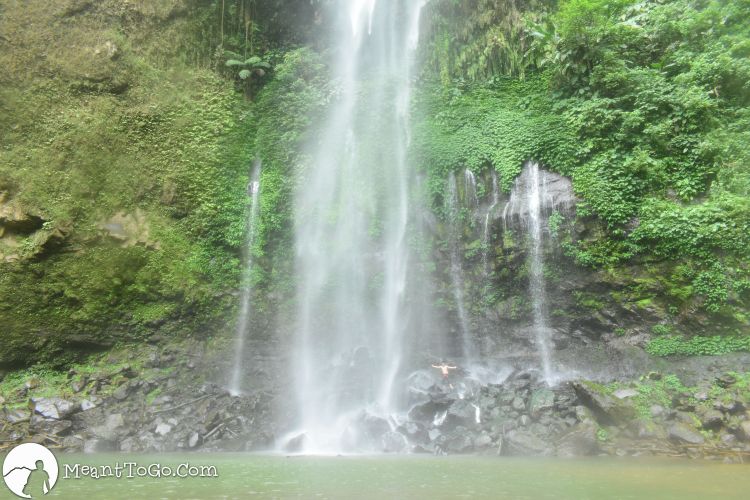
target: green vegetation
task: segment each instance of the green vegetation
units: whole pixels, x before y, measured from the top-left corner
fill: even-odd
[[[564,170],[572,167],[575,139],[562,118],[554,113],[554,102],[547,90],[549,83],[543,76],[527,80],[497,79],[494,83],[479,87],[466,85],[445,88],[424,84],[416,103],[419,113],[427,117],[415,124],[415,149],[418,161],[430,174],[429,187],[436,200],[442,199],[448,172],[461,167],[481,171],[491,166],[499,173],[499,181],[504,190],[508,190],[516,176],[520,173],[523,161],[532,157],[548,164],[557,165]]]
[[[582,266],[612,268],[644,262],[671,261],[658,278],[672,315],[698,309],[713,315],[718,323],[747,331],[750,231],[750,157],[746,146],[750,141],[749,3],[706,0],[636,1],[575,0],[502,3],[491,0],[463,2],[437,1],[429,7],[436,22],[427,36],[425,77],[439,87],[422,86],[426,96],[418,103],[424,114],[417,145],[422,165],[430,175],[434,205],[438,208],[447,172],[469,167],[475,172],[495,168],[506,191],[526,158],[540,160],[549,168],[572,177],[576,193],[584,200],[577,207],[577,220],[594,229],[588,237],[574,241],[562,234],[562,248]],[[555,236],[561,231],[556,218],[549,227]]]
[[[236,306],[235,290],[242,284],[241,247],[244,243],[248,174],[254,159],[262,161],[261,213],[253,254],[257,312],[267,321],[289,305],[296,285],[292,273],[292,193],[309,160],[306,146],[316,143],[316,121],[337,91],[317,42],[329,26],[318,17],[322,2],[263,0],[118,2],[106,0],[80,10],[76,1],[3,3],[0,21],[0,131],[0,209],[11,207],[27,218],[15,228],[0,226],[0,324],[4,330],[0,366],[19,366],[45,360],[67,365],[86,352],[106,350],[121,342],[140,342],[157,333],[169,338],[221,329]],[[648,352],[655,355],[716,354],[747,349],[750,301],[750,83],[750,3],[712,0],[519,0],[433,0],[424,8],[423,69],[415,89],[411,156],[424,173],[432,210],[443,216],[447,174],[469,168],[480,178],[480,196],[492,169],[506,193],[528,158],[571,178],[580,202],[575,215],[555,212],[548,221],[552,239],[579,265],[600,271],[619,288],[612,298],[657,315]],[[484,280],[475,308],[505,307],[513,319],[521,319],[528,307],[514,290],[497,290]],[[577,290],[574,311],[555,307],[554,316],[570,318],[607,309],[609,296]],[[517,289],[528,271],[521,265],[494,271]],[[466,261],[478,262],[485,249],[476,238],[463,248]],[[510,260],[520,243],[505,233],[499,243]],[[373,175],[379,175],[383,152],[371,153]],[[564,273],[550,265],[544,275],[558,280]],[[360,121],[376,123],[384,117],[362,116]],[[369,229],[374,235],[382,230],[377,221]]]
[[[243,242],[245,189],[252,153],[245,139],[255,126],[248,118],[247,103],[234,92],[232,85],[208,69],[180,63],[180,52],[168,54],[162,45],[164,36],[187,42],[203,27],[203,19],[177,15],[170,23],[155,32],[148,8],[141,25],[129,25],[125,34],[101,29],[100,16],[106,15],[106,3],[88,14],[72,16],[34,4],[4,7],[1,30],[16,42],[12,51],[0,50],[0,61],[12,71],[5,72],[0,92],[2,130],[6,130],[0,155],[0,186],[6,200],[46,221],[40,231],[0,239],[0,253],[7,256],[0,278],[0,321],[5,332],[0,353],[0,363],[24,363],[35,357],[67,363],[78,349],[104,349],[116,342],[138,340],[155,332],[184,335],[223,319],[234,300],[224,295],[238,280],[238,246]],[[48,78],[49,64],[33,59],[45,40],[51,40],[48,50],[58,78]],[[63,236],[54,251],[39,246],[40,232],[58,231]],[[25,19],[33,19],[40,29],[23,30]],[[69,47],[78,46],[79,60],[70,56]],[[170,57],[170,66],[162,66],[163,58]],[[28,251],[15,252],[14,244]]]
[[[689,356],[702,355],[718,355],[738,351],[750,351],[750,336],[740,336],[736,337],[724,336],[709,336],[711,337],[698,336],[687,338],[679,336],[666,336],[652,339],[646,347],[646,351],[653,355],[658,356],[683,355]]]

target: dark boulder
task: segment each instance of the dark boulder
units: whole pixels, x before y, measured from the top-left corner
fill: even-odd
[[[699,415],[699,420],[700,418],[702,428],[707,429],[714,430],[718,429],[722,427],[724,421],[724,417],[723,413],[714,409],[710,409],[703,412]]]

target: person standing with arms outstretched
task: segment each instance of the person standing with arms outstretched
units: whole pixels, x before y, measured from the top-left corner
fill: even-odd
[[[450,370],[454,370],[457,369],[457,366],[452,366],[447,363],[442,359],[439,365],[432,364],[432,367],[441,370],[443,382],[448,384],[451,389],[453,389],[453,385],[449,382],[449,378]]]

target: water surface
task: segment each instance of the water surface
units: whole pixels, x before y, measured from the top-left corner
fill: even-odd
[[[55,498],[160,499],[326,498],[337,499],[437,499],[460,498],[545,499],[748,499],[750,492],[750,466],[678,460],[646,459],[635,460],[602,458],[581,460],[527,459],[492,457],[452,457],[410,456],[302,457],[264,456],[245,454],[119,455],[58,455],[62,463],[95,465],[136,462],[140,465],[155,463],[176,467],[180,463],[216,466],[219,478],[141,478],[59,479],[50,497]]]

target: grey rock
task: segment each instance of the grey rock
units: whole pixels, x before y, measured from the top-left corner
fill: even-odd
[[[118,447],[116,442],[102,439],[89,439],[84,441],[83,446],[83,453],[98,453],[118,451]]]
[[[165,436],[171,432],[173,428],[172,425],[165,423],[161,423],[156,426],[155,432],[156,434],[161,436]]]
[[[430,401],[425,403],[416,405],[412,407],[408,414],[409,420],[426,423],[431,423],[433,420],[435,415],[443,412],[448,409],[449,403],[443,402]]]
[[[466,400],[458,400],[449,407],[446,422],[446,427],[450,429],[459,426],[469,427],[475,424],[476,408]]]
[[[31,400],[34,410],[34,412],[47,418],[59,419],[63,419],[77,412],[81,407],[75,403],[59,398],[32,398]]]
[[[639,439],[655,439],[661,436],[657,430],[657,426],[651,423],[645,422],[639,420],[636,425],[636,434]]]
[[[90,400],[83,400],[81,403],[81,410],[85,412],[96,407],[96,404],[94,403]]]
[[[31,411],[24,409],[15,409],[11,410],[6,410],[5,418],[8,423],[13,424],[22,422],[30,420],[31,415]]]
[[[717,386],[724,388],[728,388],[735,384],[737,380],[735,376],[730,374],[724,374],[716,379]]]
[[[694,415],[692,413],[681,411],[675,411],[670,413],[670,419],[671,419],[689,426],[697,425],[698,423],[695,419]]]
[[[97,426],[92,429],[93,433],[101,440],[108,441],[116,441],[125,428],[125,423],[122,414],[111,414],[107,416],[104,425]]]
[[[547,456],[552,453],[552,449],[550,445],[532,433],[520,430],[513,430],[508,433],[503,445],[503,453],[514,456]]]
[[[420,442],[424,442],[429,440],[427,431],[424,426],[420,423],[408,421],[399,430],[408,437],[409,440],[413,443]]]
[[[680,423],[676,423],[669,428],[668,432],[668,436],[670,440],[680,443],[699,445],[697,444],[703,444],[705,440],[703,436],[695,430],[684,424]]]
[[[120,401],[126,400],[130,393],[130,387],[127,383],[120,386],[112,393],[112,397],[117,400]]]
[[[387,420],[383,418],[372,415],[373,414],[366,413],[361,418],[360,424],[367,439],[371,441],[378,441],[385,433],[390,432],[391,428]]]
[[[652,405],[650,408],[650,413],[652,417],[659,417],[665,414],[665,410],[662,406],[658,405]]]
[[[750,441],[750,420],[745,420],[739,424],[739,430],[741,434],[745,441]]]
[[[187,444],[188,448],[192,449],[196,447],[199,443],[200,439],[200,437],[199,433],[195,432],[193,432],[188,439]]]
[[[62,447],[70,451],[83,451],[84,439],[79,435],[70,435],[64,437],[61,443]]]
[[[714,409],[710,409],[699,415],[702,427],[705,429],[710,429],[714,430],[719,428],[723,425],[724,417],[723,413]]]
[[[603,424],[608,424],[627,425],[635,416],[635,410],[628,400],[619,400],[601,392],[593,385],[581,382],[574,382],[573,387],[581,400],[594,414]]]
[[[537,418],[543,412],[553,409],[554,405],[555,394],[551,390],[544,388],[538,389],[532,392],[529,405],[529,412],[533,418]]]
[[[33,415],[30,420],[30,430],[36,434],[43,434],[53,436],[61,436],[69,433],[72,426],[72,422],[67,420],[60,420],[45,418],[38,415]]]
[[[427,395],[435,389],[435,379],[432,373],[421,370],[413,373],[409,376],[407,381],[409,393],[413,395]]]
[[[451,436],[447,438],[443,445],[443,449],[451,453],[467,453],[473,450],[474,440],[471,434],[466,429],[458,428]]]
[[[561,457],[568,457],[591,456],[598,452],[597,428],[593,421],[579,424],[561,437],[557,444],[556,454]]]
[[[442,434],[440,430],[438,429],[430,429],[428,432],[428,436],[430,440],[430,441],[434,441],[438,439],[441,435]]]
[[[128,437],[120,442],[119,447],[119,451],[127,453],[141,452],[144,451],[139,442],[136,438],[132,437]]]
[[[485,433],[475,438],[473,444],[474,448],[478,450],[492,446],[492,437]]]
[[[724,445],[731,446],[737,443],[737,438],[735,435],[728,432],[723,432],[720,436],[720,440]]]
[[[296,453],[302,451],[306,442],[308,439],[306,433],[301,433],[291,438],[290,438],[284,446],[284,451],[291,453]]]
[[[399,453],[404,451],[408,447],[408,442],[405,436],[400,433],[394,431],[390,431],[382,436],[382,451],[388,453]]]
[[[613,397],[614,396],[619,399],[624,399],[632,397],[638,395],[638,391],[634,389],[628,388],[624,388],[618,390],[613,393]]]
[[[581,422],[586,422],[595,420],[593,413],[587,407],[583,406],[576,406],[574,410],[575,411],[576,419]]]
[[[699,391],[693,395],[694,398],[699,401],[706,401],[710,398],[707,391]]]
[[[85,387],[87,383],[88,382],[86,377],[83,377],[79,380],[74,380],[71,384],[71,389],[74,393],[78,393],[82,391]]]
[[[714,403],[714,408],[725,413],[736,414],[743,412],[745,408],[742,402],[737,400],[719,400]]]
[[[512,402],[512,408],[517,411],[522,411],[526,409],[526,406],[524,400],[520,397],[515,397]]]

